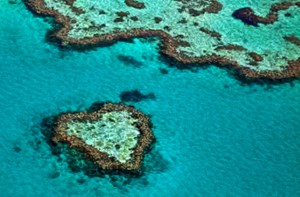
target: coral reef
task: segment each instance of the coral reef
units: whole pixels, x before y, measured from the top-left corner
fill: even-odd
[[[251,8],[247,7],[248,8],[242,8],[235,11],[234,12],[232,15],[236,18],[241,20],[245,23],[249,25],[258,26],[258,16],[255,15],[253,10]]]
[[[149,99],[153,99],[152,100],[156,98],[154,94],[154,93],[143,94],[138,90],[133,90],[129,91],[125,91],[120,94],[120,98],[122,102],[138,102]]]
[[[298,46],[300,46],[300,39],[295,36],[288,36],[284,37],[285,40],[290,42]]]
[[[39,14],[54,16],[57,23],[63,26],[52,35],[63,46],[85,47],[96,45],[100,43],[112,43],[119,40],[137,37],[147,37],[156,36],[160,38],[162,42],[161,52],[183,63],[214,64],[225,66],[230,65],[237,69],[239,73],[249,79],[258,78],[281,79],[298,77],[300,73],[300,48],[295,38],[299,37],[299,11],[300,3],[295,0],[284,1],[280,0],[269,1],[265,0],[259,1],[252,5],[245,6],[234,1],[216,0],[156,0],[152,1],[140,0],[97,1],[93,0],[24,0],[30,9]],[[234,16],[241,19],[250,26],[240,22],[231,15],[235,12]]]
[[[114,104],[108,103],[103,105],[100,110],[90,113],[83,112],[77,113],[67,113],[60,116],[57,120],[53,140],[54,143],[64,142],[70,145],[70,147],[75,148],[81,152],[87,157],[91,159],[100,169],[110,171],[116,170],[127,171],[140,171],[141,164],[145,151],[150,145],[153,139],[152,132],[149,125],[149,118],[132,107],[119,104]]]
[[[135,0],[125,0],[126,5],[129,6],[133,7],[137,9],[141,9],[145,8],[145,4],[141,2],[139,2]]]
[[[118,55],[117,58],[121,61],[123,62],[127,65],[131,65],[137,68],[141,67],[143,64],[142,62],[137,60],[133,57],[132,56]]]

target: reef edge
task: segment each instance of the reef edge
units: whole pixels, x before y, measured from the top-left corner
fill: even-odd
[[[146,152],[154,140],[154,137],[150,128],[151,125],[148,117],[141,112],[135,109],[134,107],[121,104],[106,103],[99,109],[97,111],[91,112],[66,113],[62,114],[56,119],[54,133],[51,141],[55,144],[64,143],[68,144],[72,148],[74,148],[82,153],[87,158],[91,160],[101,170],[107,172],[117,171],[126,173],[137,174],[142,173],[141,164],[143,160],[145,152]],[[99,119],[101,115],[113,111],[125,111],[130,112],[132,117],[134,117],[138,120],[136,126],[140,133],[137,143],[134,149],[130,160],[126,161],[125,163],[119,161],[105,153],[84,142],[83,140],[76,136],[67,134],[67,123],[74,120],[79,121],[94,121]]]
[[[265,79],[272,80],[282,80],[296,78],[300,77],[300,58],[293,61],[289,61],[284,70],[268,71],[258,71],[242,66],[237,62],[224,57],[213,54],[209,56],[195,57],[190,57],[176,51],[177,46],[184,46],[185,43],[178,41],[167,33],[161,30],[154,30],[150,29],[146,30],[140,29],[135,29],[125,32],[120,32],[94,36],[90,38],[74,39],[67,37],[68,33],[71,28],[69,24],[71,22],[69,18],[62,15],[54,10],[47,9],[44,5],[43,0],[24,0],[25,3],[31,11],[39,15],[54,17],[56,23],[60,24],[61,28],[56,29],[50,36],[62,47],[66,47],[69,46],[77,49],[94,47],[103,44],[112,44],[121,40],[126,40],[134,38],[152,37],[156,37],[160,38],[162,44],[161,47],[161,53],[178,61],[183,64],[201,64],[199,65],[215,64],[218,66],[231,66],[235,68],[240,76],[250,81],[253,80]],[[277,4],[271,5],[271,12],[277,14],[281,10],[285,10],[292,6],[296,6],[300,7],[300,3],[290,4],[285,3]],[[262,20],[260,16],[260,22],[265,24],[272,23],[278,19],[275,16],[271,21],[268,13],[267,21]]]

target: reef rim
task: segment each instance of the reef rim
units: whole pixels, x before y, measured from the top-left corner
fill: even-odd
[[[135,109],[134,107],[121,104],[106,103],[98,110],[90,113],[86,112],[72,113],[67,113],[63,114],[57,118],[53,136],[52,140],[55,144],[62,143],[60,142],[66,143],[71,147],[76,149],[84,154],[84,156],[94,162],[101,170],[106,171],[118,171],[134,173],[141,173],[141,164],[144,157],[145,152],[150,146],[154,139],[150,126],[149,118],[141,112]],[[136,118],[138,120],[136,124],[135,122],[135,127],[139,130],[140,134],[136,145],[131,156],[131,159],[123,163],[119,161],[105,153],[89,145],[77,136],[67,134],[67,123],[71,121],[93,121],[101,119],[101,115],[112,111],[126,111],[130,113],[132,117]]]
[[[104,44],[112,44],[121,40],[129,40],[133,38],[153,37],[158,37],[161,41],[161,53],[166,56],[173,58],[184,65],[196,64],[201,65],[214,64],[220,67],[226,66],[230,66],[236,69],[237,73],[243,78],[248,81],[252,81],[264,79],[273,81],[277,80],[294,79],[299,78],[300,74],[300,58],[294,60],[288,61],[288,63],[284,70],[275,70],[261,71],[252,69],[241,65],[236,61],[215,54],[198,57],[190,57],[175,50],[179,46],[187,44],[174,38],[169,34],[162,30],[144,29],[132,29],[125,32],[117,32],[76,39],[68,37],[68,33],[71,29],[70,22],[71,24],[71,19],[52,9],[46,8],[43,0],[23,0],[29,9],[38,15],[51,16],[55,18],[55,22],[61,25],[61,28],[57,29],[49,36],[55,40],[61,47],[65,47],[69,46],[78,49],[83,49],[95,47]],[[288,9],[291,6],[296,6],[300,7],[300,2],[295,3],[295,4],[283,2],[284,3],[274,3],[271,7],[270,11],[275,13],[273,15],[269,13],[264,21],[264,17],[259,17],[263,23],[272,23],[277,20],[277,12]],[[213,2],[218,4],[216,6],[212,6],[212,9],[217,6],[220,10],[223,5],[214,0]],[[70,7],[76,9],[70,2]],[[237,44],[236,48],[241,48]],[[269,16],[274,16],[273,18]]]

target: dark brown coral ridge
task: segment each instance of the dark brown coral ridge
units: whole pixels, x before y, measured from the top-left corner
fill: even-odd
[[[228,50],[232,50],[241,51],[245,51],[247,50],[243,47],[239,45],[235,45],[231,44],[229,45],[219,46],[215,49],[218,50],[225,50],[223,49]]]
[[[285,40],[294,44],[298,46],[300,46],[300,39],[298,37],[294,36],[287,36],[283,38],[285,39]]]
[[[256,71],[245,68],[244,68],[240,70],[241,74],[245,76],[247,78],[245,79],[257,78],[258,74],[260,78],[267,79],[275,80],[280,79],[292,78],[296,78],[300,76],[300,58],[296,59],[298,60],[292,61],[290,61],[289,60],[287,69],[286,69],[282,71],[275,71],[263,72],[257,73]]]
[[[62,28],[56,31],[52,36],[55,37],[57,42],[62,46],[70,45],[76,48],[82,48],[96,46],[102,43],[106,44],[115,43],[116,41],[130,39],[137,37],[156,37],[160,38],[162,43],[161,48],[161,53],[178,61],[184,64],[215,64],[219,66],[232,66],[237,70],[240,75],[248,80],[261,79],[259,78],[275,80],[290,78],[296,78],[300,76],[300,60],[290,61],[284,70],[272,71],[259,71],[244,67],[240,65],[237,62],[224,57],[213,54],[208,56],[196,57],[190,57],[184,54],[177,52],[176,47],[184,45],[184,43],[171,36],[167,33],[161,30],[143,29],[132,29],[125,32],[115,32],[110,34],[96,35],[93,37],[89,37],[78,39],[69,38],[68,33],[72,27],[70,26],[71,20],[67,17],[63,16],[54,10],[47,9],[44,4],[43,0],[25,0],[26,4],[30,9],[38,14],[50,16],[54,16],[56,22],[62,25]],[[277,19],[277,13],[279,10],[283,10],[293,5],[300,6],[300,3],[291,4],[280,3],[282,4],[274,4],[271,9],[272,11],[264,18],[258,16],[258,20],[262,23],[274,23]],[[244,46],[232,45],[227,46],[233,50],[244,50]],[[209,6],[209,12],[215,11],[221,7],[220,5]],[[252,64],[257,64],[259,58],[253,58]],[[275,12],[275,18],[272,16]],[[212,32],[205,31],[208,33],[214,33]]]
[[[253,10],[251,8],[247,7],[246,8],[242,8],[237,10],[233,12],[232,16],[237,19],[239,19],[246,24],[256,26],[258,26],[258,16],[255,15]]]
[[[132,107],[120,104],[106,103],[108,104],[104,104],[100,110],[90,113],[85,112],[73,113],[67,113],[62,115],[57,119],[56,123],[56,127],[54,132],[53,143],[67,143],[70,147],[75,148],[84,154],[88,158],[96,164],[101,170],[108,171],[120,171],[134,173],[141,173],[141,165],[145,152],[149,147],[153,141],[154,137],[150,128],[149,118],[145,115],[139,111]],[[139,121],[135,122],[135,127],[137,127],[140,133],[138,141],[129,161],[122,163],[114,158],[109,156],[105,153],[100,151],[92,146],[87,144],[81,139],[73,135],[67,135],[67,123],[71,121],[95,121],[101,118],[101,114],[103,114],[114,111],[126,111],[132,114],[130,115]]]
[[[126,5],[132,7],[136,8],[137,9],[144,9],[145,8],[145,4],[141,2],[139,2],[136,0],[125,0]]]
[[[267,24],[271,24],[277,21],[278,21],[278,12],[282,10],[286,10],[290,8],[292,6],[296,6],[300,7],[300,3],[299,2],[295,3],[289,2],[284,2],[280,3],[275,3],[271,6],[270,11],[265,17],[259,16],[255,14],[253,10],[249,7],[241,8],[233,12],[232,16],[235,18],[242,20],[245,24],[252,25],[257,27],[258,25],[258,23]]]
[[[203,27],[200,27],[199,30],[205,33],[211,35],[209,36],[214,37],[217,38],[220,42],[222,35],[221,34],[215,31],[212,31]]]

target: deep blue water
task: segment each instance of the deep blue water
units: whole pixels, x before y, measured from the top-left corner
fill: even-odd
[[[277,85],[243,85],[225,70],[212,66],[192,72],[188,70],[179,70],[159,60],[158,41],[147,41],[135,39],[133,43],[121,42],[109,47],[103,47],[87,52],[63,51],[45,41],[45,34],[52,27],[43,19],[32,15],[22,3],[10,4],[1,0],[0,5],[0,120],[0,188],[1,196],[136,196],[300,196],[300,85],[299,81]],[[65,161],[51,154],[50,148],[39,131],[42,119],[66,111],[86,110],[92,103],[109,101],[120,102],[119,96],[122,92],[137,89],[145,94],[153,93],[156,98],[135,103],[130,103],[143,112],[152,116],[153,131],[157,139],[153,153],[145,159],[146,170],[144,176],[123,181],[124,177],[118,177],[113,181],[111,177],[90,177],[81,172],[72,172]],[[119,55],[130,56],[137,61],[132,64],[120,60]],[[162,74],[158,68],[166,68],[169,74]]]

